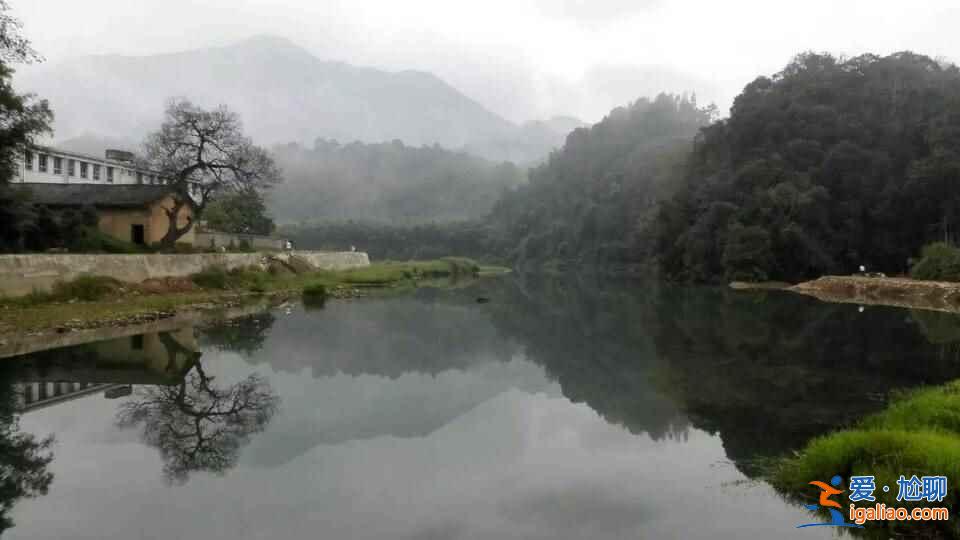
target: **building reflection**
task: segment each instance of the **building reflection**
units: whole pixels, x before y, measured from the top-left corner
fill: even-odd
[[[201,356],[192,327],[172,332],[154,333],[124,337],[71,347],[41,351],[6,360],[11,363],[12,376],[18,411],[24,413],[68,402],[83,397],[100,394],[110,400],[131,395],[134,385],[157,385],[166,386],[178,384],[198,362]]]
[[[169,482],[183,483],[194,472],[224,473],[234,466],[241,450],[249,441],[250,436],[263,430],[272,418],[279,403],[278,397],[266,379],[254,373],[233,384],[221,384],[204,367],[194,327],[174,331],[150,333],[31,353],[6,360],[3,369],[11,388],[16,412],[22,414],[96,395],[118,400],[114,422],[118,428],[138,431],[143,444],[159,451],[165,476]],[[242,349],[251,345],[245,340],[235,340]],[[220,348],[228,348],[230,340],[224,340]]]

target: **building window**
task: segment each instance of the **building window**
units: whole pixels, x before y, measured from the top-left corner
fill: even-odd
[[[67,159],[67,176],[73,176],[76,168],[77,162],[71,159]]]
[[[47,172],[48,168],[48,156],[45,154],[38,154],[38,168],[39,172]]]
[[[84,162],[80,162],[80,177],[83,178],[87,178],[88,176],[88,163]]]
[[[137,172],[136,175],[136,182],[139,186],[139,184],[143,184],[143,175],[141,172]]]
[[[61,175],[63,172],[63,158],[55,156],[53,160],[53,174],[57,175]]]
[[[25,169],[29,171],[33,171],[33,153],[28,150],[24,150],[24,157]]]
[[[97,164],[93,164],[93,180],[99,181],[100,180],[101,170],[101,165]]]
[[[113,183],[114,181],[114,168],[110,166],[109,165],[106,169],[107,181],[109,183]]]

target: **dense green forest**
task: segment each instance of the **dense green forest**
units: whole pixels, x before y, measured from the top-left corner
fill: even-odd
[[[465,153],[451,151],[437,147],[409,147],[398,141],[376,144],[351,143],[345,144],[319,139],[312,149],[293,144],[275,147],[273,156],[284,172],[285,181],[270,192],[269,207],[278,221],[289,223],[308,221],[333,222],[355,220],[406,225],[479,219],[488,213],[503,191],[522,183],[524,171],[510,163],[495,163]]]
[[[359,221],[284,227],[280,232],[291,237],[298,247],[317,249],[341,249],[353,246],[369,252],[372,257],[409,258],[455,254],[523,266],[539,266],[546,262],[577,263],[601,266],[645,266],[655,256],[657,203],[681,185],[696,130],[708,123],[714,109],[698,107],[694,98],[662,95],[653,100],[641,99],[626,107],[617,108],[595,127],[573,130],[562,149],[554,152],[544,164],[529,170],[529,181],[506,191],[502,182],[495,183],[502,196],[481,215],[479,205],[458,201],[474,210],[468,221],[403,226],[402,222],[374,224]],[[353,152],[369,151],[385,145],[359,145]],[[425,149],[442,156],[458,156],[441,150]],[[504,165],[497,169],[514,173],[514,168]]]
[[[361,220],[335,222],[339,214],[317,213],[331,219],[329,223],[283,227],[281,233],[290,237],[298,247],[314,249],[342,249],[356,246],[376,258],[413,258],[454,254],[536,268],[546,262],[574,262],[600,266],[643,265],[652,258],[656,237],[653,229],[658,201],[672,193],[685,172],[692,140],[698,129],[709,122],[713,109],[697,107],[694,98],[662,95],[653,100],[642,99],[626,107],[617,108],[595,127],[573,130],[562,149],[555,151],[545,163],[528,171],[529,181],[506,191],[503,182],[494,181],[501,197],[479,205],[465,200],[456,202],[472,209],[467,221],[436,222],[407,225],[397,219],[385,224]],[[412,151],[430,151],[434,157],[467,157],[437,149],[412,149],[396,145],[354,145],[343,147],[319,141],[317,154],[342,151],[363,157],[351,158],[354,163],[373,163],[372,153],[391,148],[405,156]],[[515,174],[513,166],[501,165],[498,169]],[[425,207],[424,215],[437,212],[435,208]],[[369,216],[369,211],[357,211],[356,216]],[[278,152],[279,163],[289,162]],[[461,175],[465,182],[477,181]],[[326,195],[321,189],[315,197]]]
[[[960,216],[960,191],[955,190],[960,174],[960,69],[910,52],[883,57],[868,55],[842,60],[827,54],[800,54],[781,73],[752,81],[735,101],[730,118],[705,127],[696,138],[683,188],[661,208],[658,220],[658,252],[665,275],[699,281],[726,279],[803,279],[827,273],[851,273],[860,265],[890,273],[906,272],[910,257],[918,254],[922,245],[936,239],[954,240]]]
[[[851,273],[862,264],[871,270],[903,274],[923,245],[936,240],[955,241],[960,223],[960,171],[960,69],[913,53],[840,59],[827,54],[808,53],[797,56],[782,72],[750,82],[735,101],[729,118],[709,123],[713,110],[698,108],[694,100],[663,95],[615,110],[594,128],[576,130],[546,164],[531,170],[529,183],[504,195],[488,218],[490,253],[522,266],[555,262],[660,270],[666,278],[694,281],[804,279],[827,273]]]
[[[683,173],[693,138],[699,128],[709,122],[714,109],[698,107],[693,98],[661,95],[654,100],[642,99],[626,107],[617,108],[595,126],[576,130],[568,136],[565,146],[552,154],[545,164],[530,170],[529,183],[505,195],[496,205],[488,220],[495,236],[496,253],[521,265],[531,262],[566,261],[603,265],[640,264],[650,259],[655,237],[650,226],[655,222],[657,202],[671,193]]]

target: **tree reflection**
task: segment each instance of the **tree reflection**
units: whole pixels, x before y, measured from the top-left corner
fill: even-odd
[[[199,361],[178,385],[170,386],[146,386],[137,388],[133,399],[122,404],[117,414],[117,424],[123,428],[140,428],[143,442],[158,449],[164,462],[164,475],[170,483],[184,483],[192,472],[201,471],[223,474],[235,465],[241,448],[247,444],[251,435],[262,431],[273,417],[279,404],[279,398],[265,379],[257,374],[252,374],[236,384],[223,388],[214,385],[215,377],[207,374]]]
[[[48,471],[48,466],[53,460],[52,448],[53,438],[37,439],[34,435],[21,432],[19,428],[19,416],[16,412],[16,397],[13,384],[8,381],[9,377],[4,373],[0,382],[0,534],[14,525],[9,513],[20,499],[34,497],[46,494],[54,475]]]
[[[646,432],[653,438],[683,438],[686,425],[721,436],[728,457],[747,475],[758,474],[767,458],[788,453],[815,436],[849,424],[884,407],[890,392],[926,384],[939,384],[960,376],[960,316],[875,307],[860,312],[855,306],[826,303],[791,293],[744,293],[721,288],[687,287],[650,283],[620,283],[590,275],[564,280],[518,275],[496,281],[503,290],[485,294],[501,299],[488,307],[500,332],[523,344],[526,357],[544,367],[569,400],[586,403],[609,422],[621,425],[634,433]]]
[[[253,315],[230,320],[202,329],[199,335],[200,343],[205,346],[215,347],[220,350],[236,352],[248,356],[260,350],[276,320],[275,316],[268,311]]]

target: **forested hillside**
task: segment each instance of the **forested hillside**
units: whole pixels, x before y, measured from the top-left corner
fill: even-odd
[[[439,147],[409,147],[398,141],[376,144],[351,143],[345,144],[320,139],[310,148],[292,144],[275,147],[272,154],[284,172],[285,181],[270,191],[269,204],[272,216],[280,223],[358,221],[406,225],[479,219],[488,214],[502,192],[523,182],[525,172],[511,163],[495,163],[465,153],[446,150]]]
[[[923,245],[935,240],[956,241],[960,222],[960,69],[913,53],[839,59],[827,54],[808,53],[797,56],[782,72],[750,82],[735,101],[730,118],[708,124],[710,112],[685,99],[665,96],[616,110],[594,128],[576,130],[546,164],[531,171],[529,183],[499,200],[490,219],[500,254],[519,264],[573,261],[611,267],[643,264],[673,279],[712,282],[724,280],[799,280],[829,273],[851,273],[862,265],[873,271],[904,273]]]
[[[682,176],[695,132],[709,121],[713,109],[698,108],[694,100],[662,94],[653,100],[641,99],[631,105],[613,110],[604,120],[592,127],[574,130],[563,149],[552,154],[546,163],[531,170],[529,183],[508,194],[498,202],[488,221],[494,231],[497,253],[519,263],[551,261],[610,265],[643,263],[651,259],[654,235],[652,228],[658,201],[672,191]]]
[[[900,53],[885,57],[866,55],[844,60],[829,55],[808,53],[798,56],[781,73],[752,81],[735,101],[730,118],[703,129],[695,140],[687,186],[662,208],[659,218],[659,244],[664,272],[671,277],[703,281],[726,279],[803,279],[826,273],[851,273],[861,264],[879,272],[903,272],[924,243],[937,239],[956,239],[960,212],[960,70],[918,54]]]

